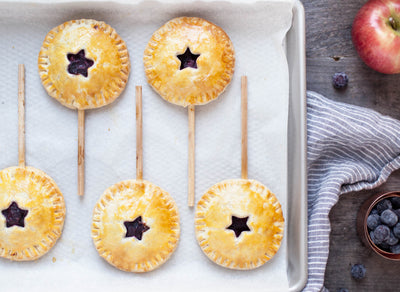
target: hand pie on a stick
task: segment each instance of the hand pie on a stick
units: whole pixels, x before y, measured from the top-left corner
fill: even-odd
[[[29,261],[37,259],[49,251],[54,245],[61,235],[65,217],[65,205],[63,196],[60,190],[52,178],[42,171],[25,165],[25,102],[24,69],[24,65],[19,65],[18,113],[19,117],[19,145],[18,149],[19,165],[0,170],[0,256],[15,261]]]
[[[181,17],[170,20],[153,34],[144,52],[144,66],[148,82],[161,97],[171,103],[188,108],[189,121],[188,190],[188,206],[194,206],[195,172],[195,105],[203,105],[217,98],[224,90],[231,81],[234,70],[235,59],[233,45],[227,34],[218,26],[203,19],[195,17]]]
[[[129,54],[125,43],[112,27],[103,22],[89,19],[80,19],[66,22],[52,29],[46,36],[39,54],[38,62],[39,74],[43,85],[50,96],[56,99],[62,104],[67,107],[78,110],[78,195],[84,195],[84,110],[102,107],[114,101],[124,89],[128,80],[130,68]]]
[[[256,268],[268,261],[275,255],[279,248],[283,237],[284,221],[281,206],[276,197],[268,188],[259,182],[247,178],[247,78],[242,77],[242,178],[222,181],[209,188],[198,202],[195,215],[195,227],[196,237],[201,248],[208,258],[217,264],[230,269],[246,270]]]
[[[128,180],[117,183],[107,189],[101,197],[94,208],[92,226],[92,237],[99,255],[112,265],[121,270],[138,273],[151,271],[166,262],[176,248],[179,240],[180,230],[178,210],[174,200],[168,193],[150,182],[143,180],[142,145],[142,108],[141,87],[137,87],[136,120],[137,145],[136,164],[136,180]]]

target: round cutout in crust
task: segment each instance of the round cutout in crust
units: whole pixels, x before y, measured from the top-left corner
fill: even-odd
[[[273,257],[279,249],[283,236],[284,220],[280,204],[275,196],[264,185],[254,180],[237,179],[223,181],[213,186],[202,196],[197,205],[195,216],[195,227],[196,237],[201,248],[208,258],[217,264],[230,269],[247,270],[256,268],[262,265]],[[237,236],[231,228],[234,218],[245,218],[246,229]]]
[[[148,272],[158,267],[166,261],[176,248],[179,240],[180,230],[178,210],[174,200],[168,193],[150,182],[142,180],[128,180],[117,183],[106,190],[94,208],[92,226],[92,238],[99,255],[112,265],[121,270],[131,272]],[[135,222],[139,219],[145,224],[146,228],[142,235],[140,240],[134,236],[127,237],[127,228],[124,222]]]
[[[170,20],[153,34],[144,52],[144,67],[148,82],[162,98],[172,103],[182,106],[205,104],[217,98],[231,81],[234,70],[235,58],[233,45],[227,34],[218,26],[201,18],[193,17],[181,17]],[[184,55],[188,48],[192,54],[197,56],[195,61],[197,68],[192,67],[180,69],[182,64],[178,56]]]
[[[50,250],[59,238],[62,232],[65,216],[65,205],[63,196],[56,184],[49,176],[42,171],[31,167],[10,167],[0,171],[0,256],[15,261],[25,261],[34,260],[40,257]],[[14,225],[7,228],[7,220],[5,214],[12,204],[17,204],[19,208],[25,210],[24,227]]]
[[[128,51],[125,43],[112,27],[103,22],[89,19],[82,19],[69,21],[52,29],[46,36],[41,48],[38,59],[39,74],[43,85],[49,95],[67,107],[81,110],[102,107],[114,101],[124,89],[128,80],[130,69],[130,63]],[[86,69],[84,73],[70,73],[70,67],[72,63],[80,60],[75,60],[82,52],[81,63],[76,63],[75,69],[82,70],[82,65]]]

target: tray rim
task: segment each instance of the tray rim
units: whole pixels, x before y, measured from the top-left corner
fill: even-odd
[[[286,37],[286,44],[289,72],[289,110],[288,133],[288,201],[292,204],[288,204],[288,238],[295,238],[297,242],[287,241],[288,270],[289,290],[290,292],[302,290],[306,286],[308,275],[308,267],[307,224],[308,220],[307,213],[307,146],[306,95],[306,65],[305,42],[305,14],[304,7],[299,0],[295,0],[293,8],[293,18],[292,25]],[[296,280],[291,281],[292,277]]]

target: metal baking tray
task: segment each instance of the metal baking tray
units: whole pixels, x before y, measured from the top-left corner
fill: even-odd
[[[307,279],[307,186],[306,157],[306,103],[305,50],[305,23],[304,8],[299,0],[294,1],[292,26],[288,32],[284,43],[286,50],[289,69],[289,108],[288,131],[288,166],[287,181],[288,201],[286,221],[287,231],[287,252],[286,256],[287,264],[287,277],[289,284],[289,291],[299,291],[305,286]],[[14,3],[10,0],[2,0],[0,4],[0,8],[6,7],[5,11],[17,11],[20,5],[26,5],[22,3]],[[75,283],[87,289],[96,287],[95,278],[88,277],[84,283]],[[20,278],[21,289],[25,287],[37,291],[39,287],[31,286]],[[56,163],[47,163],[37,166],[44,170],[56,167]],[[77,259],[74,265],[78,273],[85,273],[84,269]],[[43,272],[46,276],[52,274],[51,257],[45,260],[50,261],[50,265]],[[50,287],[57,291],[63,290],[58,286],[57,280],[50,283]],[[64,109],[60,109],[60,115],[70,116],[75,114]],[[70,124],[68,135],[73,136],[76,132],[76,127]],[[18,59],[23,59],[27,56],[22,56],[15,50],[16,59],[13,63],[17,64]],[[12,95],[14,91],[5,88],[1,95],[8,95]],[[41,267],[37,262],[27,264],[33,269]],[[1,166],[8,166],[13,164],[7,160],[0,162]],[[74,253],[75,247],[67,239],[63,239],[65,245],[70,244]],[[0,141],[8,149],[14,145],[5,141]],[[78,1],[58,1],[61,3],[71,5]],[[83,208],[80,213],[90,214],[92,210]],[[16,271],[16,262],[10,265],[10,271]],[[150,281],[151,274],[142,277],[143,281]],[[91,0],[93,4],[93,12],[100,3]],[[27,91],[33,85],[27,79]],[[0,64],[7,65],[8,61],[0,59]],[[38,0],[37,3],[43,4],[50,1]],[[84,237],[85,245],[87,240],[91,246],[90,238]],[[35,1],[29,3],[30,7],[35,8]],[[156,2],[148,0],[149,7]],[[34,9],[30,12],[28,8],[24,8],[28,13],[33,13]],[[115,288],[124,288],[118,283]],[[31,151],[27,157],[29,163],[29,155],[35,154]],[[57,259],[57,264],[63,265],[63,263]],[[27,122],[29,140],[29,120]],[[170,289],[178,288],[171,284]],[[193,289],[199,288],[193,283]],[[21,46],[20,39],[16,46]],[[34,74],[37,72],[27,72],[27,74]],[[34,102],[29,98],[28,104]],[[117,281],[123,277],[116,276]],[[8,122],[14,125],[14,120]],[[8,276],[3,276],[5,282]],[[67,216],[67,220],[74,219]],[[29,119],[30,113],[26,112]],[[100,168],[104,165],[97,164]],[[109,272],[114,272],[111,267]],[[71,15],[71,19],[77,16]],[[112,183],[118,182],[112,179]],[[85,226],[84,232],[88,231]],[[53,3],[50,5],[58,5]]]

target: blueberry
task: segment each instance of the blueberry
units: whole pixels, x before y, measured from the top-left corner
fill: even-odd
[[[372,241],[375,245],[378,245],[382,243],[382,241],[380,241],[375,238],[374,231],[370,231],[369,234],[370,237]]]
[[[389,239],[388,239],[384,242],[386,243],[390,246],[396,245],[399,241],[399,240],[393,233],[393,231],[391,231],[390,234]]]
[[[399,219],[400,217],[400,209],[394,209],[392,210],[398,217]]]
[[[342,88],[346,87],[349,81],[348,77],[345,72],[341,72],[339,73],[335,73],[332,77],[332,83],[334,87],[334,88],[338,89],[342,89]]]
[[[396,214],[390,209],[389,209],[382,211],[380,218],[382,223],[386,224],[387,226],[391,227],[397,224],[398,220],[398,218]]]
[[[348,289],[343,288],[339,288],[338,290],[337,288],[337,292],[349,292]]]
[[[374,233],[374,235],[375,239],[379,242],[384,242],[388,240],[390,236],[390,230],[388,226],[384,225],[379,225],[375,228]]]
[[[396,209],[400,208],[400,197],[391,197],[390,200],[394,209],[395,207]]]
[[[396,254],[400,254],[400,244],[395,245],[390,247],[390,252]]]
[[[369,229],[373,230],[381,223],[380,216],[377,214],[372,214],[368,216],[367,221],[367,225]]]
[[[385,199],[383,200],[379,202],[378,202],[376,207],[378,211],[379,215],[380,214],[385,210],[388,209],[392,209],[392,204],[389,199]]]
[[[378,211],[375,206],[371,211],[370,214],[378,214]]]
[[[400,239],[400,223],[397,223],[393,228],[393,232],[396,237]]]
[[[356,264],[351,267],[351,274],[354,279],[359,280],[364,278],[366,273],[366,269],[364,265],[360,264]]]
[[[390,251],[390,247],[391,247],[390,245],[384,242],[378,245],[378,247],[382,250],[386,251]]]

